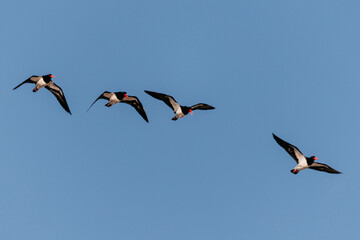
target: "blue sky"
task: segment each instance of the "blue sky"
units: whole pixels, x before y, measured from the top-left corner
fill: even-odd
[[[358,1],[225,1],[201,0],[167,1],[163,0],[99,1],[0,1],[1,39],[0,71],[1,145],[0,176],[0,239],[69,239],[157,239],[334,239],[355,237],[358,233],[360,193],[356,190],[360,188],[358,147],[360,143],[359,84],[360,36],[358,29],[360,21]],[[314,156],[345,174],[334,175],[308,170],[295,175],[289,172],[296,164],[272,138],[271,132],[300,148],[305,155]],[[30,83],[12,92],[12,88],[33,74],[41,75],[49,73],[56,75],[54,80],[63,89],[73,115],[68,115],[45,88],[33,94]],[[145,94],[142,90],[151,90],[170,94],[183,105],[205,102],[216,107],[215,111],[195,111],[194,115],[172,122],[172,111],[163,103]],[[104,101],[98,101],[87,114],[86,109],[104,90],[125,91],[140,98],[149,117],[149,125],[127,104],[119,104],[107,109]]]

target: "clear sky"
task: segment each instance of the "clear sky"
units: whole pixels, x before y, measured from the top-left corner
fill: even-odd
[[[199,0],[49,1],[1,0],[0,5],[1,47],[0,62],[1,155],[0,164],[0,239],[57,240],[100,239],[153,240],[313,239],[351,239],[358,235],[359,222],[360,182],[359,172],[360,120],[359,96],[360,82],[360,5],[359,1],[300,1],[278,0],[269,1]],[[272,132],[298,147],[307,156],[315,155],[322,161],[345,174],[335,175],[309,170],[294,175],[289,172],[296,163],[272,138]],[[31,75],[49,74],[56,75],[54,81],[63,89],[73,115],[68,115],[45,88],[33,94],[33,85],[24,85],[15,91],[11,89]],[[144,89],[170,94],[183,105],[205,102],[216,107],[214,111],[199,111],[175,122],[171,121],[173,113],[165,104],[145,94]],[[121,103],[106,109],[104,100],[98,101],[87,114],[86,109],[104,90],[113,91],[126,91],[142,100],[150,122],[146,123],[132,107]]]

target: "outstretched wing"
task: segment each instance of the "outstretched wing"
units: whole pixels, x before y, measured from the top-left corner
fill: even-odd
[[[52,81],[50,81],[46,87],[46,89],[47,89],[56,97],[58,101],[65,110],[66,111],[70,114],[71,114],[71,112],[67,103],[66,99],[62,90],[59,86],[58,86]]]
[[[304,161],[306,161],[306,159],[305,157],[298,148],[281,139],[274,134],[273,135],[273,136],[277,143],[287,151],[297,163]]]
[[[148,122],[148,119],[145,111],[140,101],[137,97],[133,96],[129,96],[120,101],[123,103],[125,103],[130,105],[135,108],[137,112],[141,115],[146,122]]]
[[[167,105],[175,112],[180,106],[173,97],[162,93],[159,93],[145,90],[146,93],[155,98],[163,101]]]
[[[42,77],[37,76],[33,76],[27,79],[23,82],[18,85],[14,88],[12,89],[14,90],[21,86],[22,85],[26,83],[35,83]]]
[[[207,104],[202,103],[198,103],[198,104],[191,106],[191,110],[211,110],[216,108]]]
[[[327,172],[333,174],[340,174],[342,173],[338,171],[325,164],[316,162],[315,162],[308,167],[311,169],[321,171]]]
[[[107,92],[109,91],[104,91],[91,105],[88,109],[87,111],[89,111],[89,110],[94,104],[97,100],[101,99],[105,99],[109,100],[111,96],[113,93]]]

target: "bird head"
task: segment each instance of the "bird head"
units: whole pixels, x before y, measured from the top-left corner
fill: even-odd
[[[312,156],[311,159],[315,161],[316,160],[318,160],[318,158],[314,156]]]
[[[51,78],[55,78],[55,76],[51,74],[49,74],[47,75]]]

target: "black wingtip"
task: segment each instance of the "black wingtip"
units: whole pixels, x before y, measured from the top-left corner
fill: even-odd
[[[157,94],[157,92],[150,91],[148,90],[144,90],[144,92],[152,96],[153,94]]]
[[[274,139],[277,143],[281,145],[281,142],[284,140],[281,139],[273,133],[272,134]]]
[[[279,137],[273,133],[272,134],[274,139],[279,139]]]
[[[23,84],[19,84],[19,85],[13,88],[13,90],[15,90],[21,86]]]

